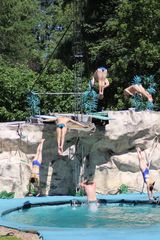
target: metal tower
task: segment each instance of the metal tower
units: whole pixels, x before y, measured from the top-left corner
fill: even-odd
[[[81,113],[82,111],[82,84],[83,66],[83,42],[82,35],[83,17],[83,13],[84,1],[76,0],[74,0],[74,20],[73,24],[74,38],[73,48],[74,58],[74,66],[75,72],[74,85],[75,99],[75,103],[74,110],[75,114]]]

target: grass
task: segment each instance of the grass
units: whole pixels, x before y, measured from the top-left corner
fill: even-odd
[[[0,236],[0,240],[23,240],[20,238],[18,238],[14,236]]]

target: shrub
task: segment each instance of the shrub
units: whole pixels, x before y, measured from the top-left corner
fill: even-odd
[[[122,184],[119,189],[119,193],[122,194],[123,193],[127,193],[128,191],[128,186],[124,184]]]
[[[2,191],[1,193],[0,191],[0,198],[3,199],[9,199],[14,198],[15,193],[13,192]]]

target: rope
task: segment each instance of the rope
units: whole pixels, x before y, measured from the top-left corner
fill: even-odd
[[[22,137],[23,139],[27,137],[27,136],[23,134],[21,128],[21,124],[18,124],[17,131],[18,136],[19,135],[21,141],[22,141]]]
[[[82,145],[82,162],[81,173],[80,182],[84,181],[85,168],[86,160],[86,155],[84,158],[84,149]]]
[[[0,141],[0,153],[4,152],[3,151],[3,143],[1,139]]]
[[[20,149],[21,151],[20,147],[22,144],[22,139],[26,138],[27,137],[27,144],[28,142],[28,137],[27,136],[23,135],[21,128],[21,124],[18,124],[17,131],[17,133],[20,138],[20,143],[17,144],[17,148],[14,155],[16,155],[18,153],[21,159],[20,162],[24,163],[24,164],[28,165],[29,161],[29,159],[26,153],[24,153],[26,157],[27,161],[26,161],[22,159],[23,155],[22,157],[21,153]]]
[[[75,157],[76,157],[75,162],[75,176],[76,190],[76,194],[77,192],[77,188],[78,184],[77,179],[78,181],[78,174],[79,166],[78,161],[76,161],[77,160],[79,160],[77,153],[78,146],[79,142],[79,138],[78,136],[76,141],[75,148]]]
[[[68,26],[60,39],[54,49],[50,56],[46,62],[46,63],[41,72],[38,76],[34,82],[30,91],[32,91],[37,81],[39,81],[39,80],[41,77],[43,73],[51,59],[54,55],[55,52],[63,39],[70,27],[73,22],[73,19]]]
[[[80,169],[80,164],[81,160],[83,160],[84,159],[83,154],[83,146],[81,146],[81,150],[80,147],[79,137],[78,135],[75,145],[75,154],[74,156],[76,157],[75,162],[75,177],[76,189],[76,193],[80,192],[79,191],[79,187],[81,180],[80,173],[79,175]],[[83,176],[84,173],[84,162],[82,162],[81,167],[81,172]],[[76,152],[80,149],[80,155],[79,152],[78,153]]]

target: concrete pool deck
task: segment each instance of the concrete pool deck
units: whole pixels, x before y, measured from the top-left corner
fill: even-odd
[[[159,226],[149,226],[143,229],[142,227],[136,228],[129,228],[125,229],[121,228],[116,229],[96,228],[49,228],[45,227],[33,226],[6,221],[3,219],[2,215],[5,211],[9,211],[9,210],[23,207],[24,203],[28,201],[32,204],[44,203],[46,204],[52,202],[61,202],[70,201],[76,199],[82,201],[86,201],[86,197],[60,196],[50,196],[46,197],[27,197],[20,199],[0,199],[0,225],[3,226],[17,229],[27,231],[35,231],[45,240],[70,240],[73,238],[76,240],[129,240],[127,239],[134,240],[138,239],[153,240],[159,240],[160,236],[160,230]],[[98,199],[104,199],[108,201],[140,201],[147,203],[148,199],[147,194],[132,193],[130,194],[108,195],[97,195]],[[159,196],[160,194],[155,195]]]

